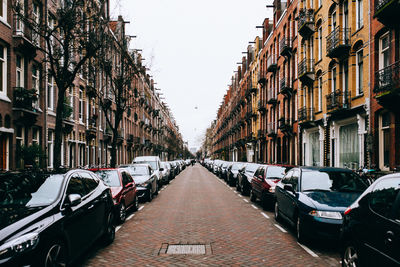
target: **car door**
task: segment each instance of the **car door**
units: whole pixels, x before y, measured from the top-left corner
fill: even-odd
[[[368,216],[365,221],[367,225],[367,232],[365,236],[366,245],[369,250],[371,255],[376,255],[371,259],[375,259],[382,264],[391,265],[400,264],[400,257],[399,253],[400,249],[400,194],[399,185],[400,179],[385,179],[376,184],[369,199],[369,207],[371,212],[371,216]]]
[[[130,206],[134,201],[135,197],[135,189],[134,182],[132,178],[127,172],[123,171],[121,172],[122,178],[123,189],[123,193],[125,200],[125,204],[126,206]]]
[[[252,188],[255,195],[259,198],[261,198],[262,192],[262,187],[264,179],[265,170],[264,167],[260,166],[255,173],[252,182]]]
[[[148,169],[150,176],[151,185],[152,189],[151,187],[151,192],[152,194],[156,192],[157,184],[157,177],[155,171],[152,170],[150,166],[149,169],[149,171]]]
[[[85,198],[86,194],[86,187],[82,179],[77,172],[70,174],[69,179],[65,193],[65,198],[63,202],[61,210],[64,217],[64,228],[69,245],[70,253],[73,257],[78,254],[82,249],[87,247],[91,238],[91,231],[92,217],[87,215],[88,213],[88,209],[91,204],[88,198]],[[67,207],[68,203],[68,194],[78,194],[82,197],[82,202],[77,205],[73,207]]]
[[[299,169],[294,169],[293,172],[290,182],[293,188],[293,191],[286,190],[288,199],[288,210],[287,208],[288,213],[288,217],[294,221],[295,221],[297,215],[298,199],[298,193],[297,193],[299,188],[298,183],[299,185],[299,176],[300,172]]]
[[[287,217],[288,217],[290,205],[290,197],[288,192],[285,188],[284,189],[285,185],[291,184],[291,179],[293,174],[293,170],[290,170],[278,184],[277,183],[276,190],[276,200],[278,204],[280,212]]]

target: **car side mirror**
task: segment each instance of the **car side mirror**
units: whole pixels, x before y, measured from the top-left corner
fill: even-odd
[[[284,186],[284,190],[292,192],[294,192],[293,185],[291,184],[285,184]]]
[[[162,171],[160,172],[164,171],[164,168],[160,168],[159,171]]]
[[[68,199],[68,203],[66,204],[70,207],[73,207],[79,205],[82,201],[82,199],[80,195],[78,194],[69,194],[67,198]]]
[[[262,175],[258,175],[258,179],[263,180],[263,179]]]

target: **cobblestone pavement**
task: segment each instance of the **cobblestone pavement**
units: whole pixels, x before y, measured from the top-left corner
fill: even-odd
[[[80,260],[79,265],[84,266],[222,266],[339,266],[339,254],[333,249],[328,247],[321,249],[319,245],[314,244],[315,250],[309,245],[301,247],[296,241],[288,226],[276,224],[271,211],[263,211],[260,205],[253,204],[245,197],[238,195],[234,189],[229,187],[221,180],[198,164],[186,169],[167,186],[163,188],[159,195],[150,203],[144,203],[141,210],[134,213],[118,230],[114,243],[107,247],[92,249],[85,258]],[[205,244],[205,255],[178,255],[164,254],[170,244]]]

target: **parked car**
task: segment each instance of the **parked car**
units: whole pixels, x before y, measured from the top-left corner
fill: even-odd
[[[227,172],[227,183],[232,186],[235,186],[236,184],[237,176],[239,172],[239,170],[243,168],[244,167],[244,163],[242,162],[234,162],[228,167]]]
[[[400,186],[400,173],[396,173],[381,177],[372,184],[368,188],[344,213],[344,217],[342,229],[342,239],[343,243],[342,258],[342,266],[400,266]]]
[[[171,179],[174,179],[179,173],[179,167],[178,167],[176,162],[174,161],[169,161],[169,163],[171,167],[170,173],[171,175]]]
[[[136,184],[137,194],[140,200],[152,201],[154,195],[158,194],[158,186],[156,174],[152,167],[148,164],[134,164],[125,169],[130,173],[133,178]]]
[[[233,163],[230,162],[223,162],[222,166],[221,164],[220,177],[226,181],[227,179],[227,171],[228,167]]]
[[[69,265],[75,260],[100,238],[107,243],[113,242],[115,235],[115,230],[112,195],[110,190],[94,173],[84,170],[72,170],[65,173],[58,173],[48,174],[7,172],[0,175],[0,265],[13,266],[62,266]]]
[[[341,225],[345,209],[358,198],[361,194],[368,186],[366,182],[356,173],[349,169],[329,167],[298,167],[290,170],[276,186],[275,217],[277,221],[281,218],[285,219],[296,227],[297,238],[300,243],[311,237],[326,239],[339,239]]]
[[[242,195],[248,195],[250,192],[251,186],[251,182],[253,178],[255,172],[258,168],[261,165],[254,163],[246,163],[243,169],[240,170],[238,176],[237,182],[237,186],[236,187],[238,191],[242,193]]]
[[[264,208],[273,207],[275,200],[275,187],[278,182],[282,179],[288,170],[295,166],[283,165],[261,165],[255,173],[251,183],[250,200],[254,202],[259,198]]]
[[[101,169],[91,169],[89,170],[95,172],[98,177],[108,186],[110,187],[112,194],[114,204],[114,208],[116,217],[120,223],[124,222],[126,218],[126,211],[131,208],[135,212],[138,208],[138,198],[136,190],[136,185],[133,179],[129,173],[125,170],[120,168],[119,169],[109,168],[103,168]]]
[[[158,188],[162,186],[162,180],[161,182],[162,177],[161,173],[163,170],[163,168],[161,166],[161,162],[159,157],[157,156],[141,156],[134,158],[134,159],[132,163],[145,163],[150,165],[154,172],[157,179],[158,187],[157,186],[157,191],[158,193]]]
[[[161,167],[163,170],[161,172],[161,180],[163,184],[168,184],[170,180],[170,168],[168,163],[166,162],[161,162]]]

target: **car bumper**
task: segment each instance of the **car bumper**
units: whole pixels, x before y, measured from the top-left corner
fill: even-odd
[[[304,229],[305,234],[311,237],[319,239],[340,240],[340,233],[342,222],[342,220],[329,219],[317,217],[312,216],[307,214],[303,216],[303,223]]]
[[[139,199],[146,198],[149,191],[149,189],[145,187],[138,187],[136,188],[137,192],[136,193]]]

